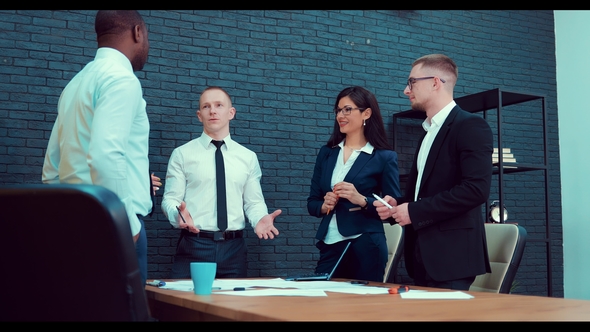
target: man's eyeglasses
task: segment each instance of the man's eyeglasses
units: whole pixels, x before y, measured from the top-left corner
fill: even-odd
[[[434,79],[435,77],[436,76],[432,76],[428,77],[412,78],[409,78],[407,81],[407,85],[410,91],[412,90],[412,85],[416,82],[422,80],[430,79]],[[440,78],[439,79],[442,83],[446,83],[446,81],[444,79]]]
[[[354,110],[360,110],[361,112],[365,110],[367,108],[355,108],[348,106],[349,107],[339,108],[335,108],[334,111],[335,115],[338,115],[338,113],[342,112],[343,115],[350,115],[353,109]]]

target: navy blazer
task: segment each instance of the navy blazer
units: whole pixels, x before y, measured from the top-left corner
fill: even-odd
[[[429,275],[438,281],[454,280],[491,272],[486,244],[482,205],[487,202],[490,191],[492,171],[493,134],[488,123],[481,117],[463,110],[457,105],[451,111],[439,131],[433,143],[427,158],[418,193],[418,199],[414,201],[417,176],[417,158],[420,142],[409,175],[404,197],[397,198],[398,205],[408,201],[409,214],[412,224],[405,227],[405,261],[408,274],[413,278],[414,244],[418,241],[423,262]]]
[[[307,201],[307,207],[310,215],[322,218],[315,238],[322,241],[326,236],[329,223],[334,212],[337,216],[339,232],[344,236],[349,236],[369,232],[383,232],[383,222],[379,217],[373,204],[375,200],[371,193],[396,197],[400,195],[399,176],[396,151],[388,150],[374,149],[372,154],[361,152],[343,180],[353,184],[358,192],[368,198],[368,204],[366,209],[362,209],[357,205],[341,197],[333,210],[328,215],[321,213],[321,207],[326,193],[332,191],[331,182],[332,176],[340,150],[339,146],[330,147],[326,145],[321,148],[317,156],[310,188],[310,194]]]

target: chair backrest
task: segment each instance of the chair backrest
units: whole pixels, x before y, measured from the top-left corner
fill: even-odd
[[[383,225],[387,242],[388,250],[388,260],[386,265],[384,277],[383,282],[394,283],[394,280],[396,273],[398,265],[403,249],[403,240],[404,228],[397,224],[390,225],[389,223],[384,223]]]
[[[497,223],[485,223],[486,240],[492,272],[477,276],[474,282],[470,288],[471,291],[479,291],[499,293],[509,293],[523,254],[526,241],[527,232],[523,227],[515,224]]]
[[[144,286],[141,282],[137,258],[127,215],[123,204],[117,195],[103,187],[88,185],[39,185],[0,186],[0,201],[3,207],[0,217],[0,264],[2,268],[0,283],[3,287],[0,304],[0,321],[151,321]]]

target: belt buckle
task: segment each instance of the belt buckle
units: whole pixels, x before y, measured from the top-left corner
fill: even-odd
[[[224,232],[220,231],[215,231],[214,234],[213,240],[216,241],[221,241],[225,240],[224,236]]]

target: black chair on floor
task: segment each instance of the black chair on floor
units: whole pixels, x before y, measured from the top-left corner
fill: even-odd
[[[0,265],[2,269],[0,280],[3,288],[0,304],[0,321],[151,321],[144,288],[142,284],[135,249],[125,208],[117,195],[103,187],[88,185],[38,185],[0,186],[0,201],[3,207],[0,216]]]

